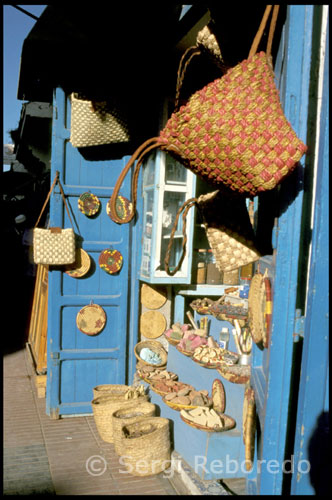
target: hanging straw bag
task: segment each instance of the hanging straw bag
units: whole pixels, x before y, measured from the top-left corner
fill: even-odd
[[[262,192],[273,189],[292,171],[307,149],[303,142],[298,138],[284,115],[275,83],[271,60],[272,41],[278,13],[279,6],[274,6],[267,47],[267,52],[256,52],[273,6],[268,5],[250,51],[248,58],[229,70],[220,78],[210,83],[190,97],[187,104],[172,114],[159,136],[145,141],[135,152],[120,175],[114,189],[111,199],[110,208],[118,223],[129,222],[134,216],[136,205],[138,173],[145,155],[153,149],[158,148],[171,154],[187,168],[217,189],[225,188],[245,196],[254,196]],[[124,177],[137,159],[137,162],[133,177],[132,186],[133,212],[125,221],[117,218],[115,212],[115,202]]]
[[[179,270],[186,255],[186,244],[187,240],[186,231],[186,217],[190,208],[196,205],[202,218],[209,244],[215,257],[217,268],[222,272],[232,271],[252,262],[257,261],[261,256],[256,247],[254,233],[246,206],[246,202],[245,198],[236,198],[227,196],[219,191],[215,191],[210,193],[202,195],[198,198],[192,198],[186,201],[178,210],[170,236],[168,247],[165,256],[165,267],[167,274],[172,276]],[[182,254],[178,264],[174,269],[170,270],[169,263],[173,242],[179,218],[182,212],[182,229],[183,233],[182,248]]]
[[[130,140],[130,136],[127,118],[117,104],[104,101],[93,101],[82,95],[77,93],[71,93],[71,125],[70,142],[75,147],[85,147],[116,143],[127,142]]]
[[[33,259],[36,264],[57,265],[62,265],[73,264],[76,258],[75,237],[74,228],[61,183],[59,179],[59,173],[57,170],[55,178],[46,199],[33,231]],[[59,227],[37,228],[39,222],[49,200],[51,194],[56,184],[59,185],[61,195],[70,221],[73,227],[64,229]]]
[[[121,430],[121,440],[120,445],[122,452],[123,463],[131,474],[135,476],[148,476],[157,474],[169,468],[171,464],[171,454],[170,437],[169,420],[161,417],[147,417],[144,420],[123,426]]]

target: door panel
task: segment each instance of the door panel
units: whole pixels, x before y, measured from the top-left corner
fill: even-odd
[[[126,357],[128,330],[128,294],[131,224],[119,225],[112,221],[105,210],[116,181],[126,162],[126,157],[115,160],[89,160],[84,158],[80,150],[72,147],[69,141],[69,129],[65,126],[70,123],[70,103],[61,89],[57,89],[55,94],[53,127],[51,179],[53,179],[56,171],[60,171],[60,177],[75,226],[75,232],[82,247],[91,257],[91,268],[87,275],[79,279],[70,277],[60,270],[50,270],[48,345],[47,413],[56,418],[60,415],[67,415],[91,413],[92,390],[95,385],[110,383],[118,384],[126,382]],[[104,308],[107,318],[105,328],[97,335],[89,336],[81,332],[76,325],[76,317],[80,309],[92,302]],[[98,262],[100,251],[110,247],[120,251],[123,257],[123,266],[118,274],[110,275],[100,268]],[[50,211],[50,225],[71,226],[57,187],[51,198]],[[78,210],[78,197],[87,190],[99,197],[101,208],[98,214],[93,217],[87,217]],[[127,176],[121,190],[122,195],[130,198],[130,176]]]
[[[277,223],[274,229],[274,255],[260,260],[260,272],[264,273],[266,267],[272,286],[272,300],[273,304],[270,346],[262,351],[254,345],[251,384],[254,389],[257,409],[257,425],[255,459],[253,468],[247,478],[247,492],[251,494],[283,494],[283,461],[288,458],[286,448],[290,399],[298,396],[293,394],[291,385],[296,311],[296,296],[297,292],[303,196],[303,171],[306,157],[303,157],[296,171],[281,184],[277,199],[279,212]],[[307,122],[312,28],[313,6],[295,6],[287,6],[287,16],[275,66],[276,80],[285,114],[299,137],[307,144]]]

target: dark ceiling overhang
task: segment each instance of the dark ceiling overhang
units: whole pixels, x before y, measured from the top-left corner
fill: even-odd
[[[102,94],[137,94],[142,91],[144,95],[156,92],[157,81],[159,87],[168,81],[169,65],[173,65],[174,51],[179,33],[181,5],[166,1],[157,4],[137,2],[113,2],[112,6],[104,7],[105,4],[64,4],[47,6],[23,44],[18,91],[18,99],[24,100],[52,102],[52,90],[58,86],[62,87],[66,92],[96,90]]]

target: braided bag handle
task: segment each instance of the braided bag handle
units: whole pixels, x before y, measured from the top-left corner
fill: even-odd
[[[178,111],[179,107],[180,93],[186,72],[189,65],[194,56],[199,55],[206,52],[210,57],[220,68],[224,68],[223,60],[218,43],[213,33],[210,28],[210,24],[207,24],[203,29],[198,32],[196,40],[196,45],[187,48],[181,57],[178,68],[177,76],[174,111]]]
[[[73,222],[71,218],[68,206],[66,201],[64,192],[59,177],[59,171],[56,171],[55,177],[52,184],[47,196],[36,223],[34,227],[35,229],[38,225],[42,215],[46,207],[49,200],[51,194],[56,184],[60,185],[59,186],[61,195],[70,221],[74,231],[74,227]]]

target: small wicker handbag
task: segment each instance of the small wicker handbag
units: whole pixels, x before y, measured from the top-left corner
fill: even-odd
[[[165,267],[167,274],[173,276],[180,268],[186,254],[186,217],[190,208],[196,205],[202,218],[209,244],[215,257],[217,268],[222,272],[227,272],[258,260],[261,256],[256,247],[254,233],[246,206],[245,198],[238,198],[229,197],[219,191],[214,192],[202,195],[198,198],[192,198],[186,201],[178,210],[171,233],[169,242],[165,257]],[[177,265],[174,269],[170,270],[169,263],[174,237],[178,222],[181,212],[183,221],[182,228],[183,233],[182,248],[182,254]]]
[[[249,53],[249,57],[229,70],[223,75],[192,95],[185,106],[172,114],[159,136],[145,141],[135,152],[120,175],[111,198],[110,209],[115,215],[115,202],[124,177],[137,159],[132,183],[133,213],[125,220],[115,220],[119,223],[129,222],[133,217],[135,212],[139,169],[146,154],[157,147],[171,154],[187,168],[217,189],[227,189],[245,196],[254,196],[262,192],[273,189],[292,171],[307,149],[303,143],[296,135],[283,112],[275,82],[271,61],[272,42],[279,6],[274,6],[266,52],[256,52],[273,6],[268,5],[266,9],[260,26]]]
[[[76,244],[74,228],[61,183],[59,179],[59,172],[57,171],[53,182],[45,201],[33,230],[33,257],[34,263],[55,266],[72,264],[75,262],[76,254]],[[51,227],[45,228],[39,228],[37,227],[44,211],[50,198],[50,196],[56,184],[59,185],[61,196],[67,212],[72,228]]]

